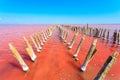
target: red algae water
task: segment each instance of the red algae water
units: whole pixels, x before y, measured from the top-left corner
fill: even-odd
[[[112,44],[112,42],[106,41],[99,38],[98,41],[97,46],[97,50],[98,50],[94,57],[90,62],[88,65],[87,70],[84,72],[80,72],[80,68],[83,63],[83,62],[88,51],[92,42],[95,38],[93,37],[85,36],[85,40],[78,55],[79,61],[75,62],[72,57],[79,43],[79,42],[83,35],[81,34],[80,33],[72,49],[70,51],[68,48],[67,44],[61,41],[59,37],[59,32],[57,28],[54,30],[53,34],[47,41],[43,47],[41,51],[41,53],[37,53],[37,52],[33,44],[30,39],[30,35],[37,32],[41,32],[45,30],[52,25],[0,25],[0,80],[93,80],[96,76],[99,71],[108,57],[108,56],[112,55],[114,51],[116,51],[120,52],[120,46],[116,44]],[[22,69],[17,61],[11,52],[8,46],[8,43],[12,43],[17,49],[24,60],[29,67],[31,69],[27,72],[23,72]],[[113,66],[107,75],[106,74],[105,80],[120,80],[120,68],[119,70],[120,64],[120,56],[119,56],[116,63]],[[26,39],[29,39],[37,56],[37,60],[34,62],[31,61],[25,50],[26,46],[24,41],[23,38],[24,36],[28,38]],[[115,29],[119,29],[120,27],[120,25],[91,25],[88,27],[99,27],[110,28],[113,32],[114,30]],[[69,30],[69,32],[67,40],[69,42],[73,36],[74,34],[75,33]]]

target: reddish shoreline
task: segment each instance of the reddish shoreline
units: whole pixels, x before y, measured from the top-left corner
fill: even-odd
[[[97,47],[98,51],[95,55],[93,59],[88,65],[87,70],[84,72],[80,72],[79,68],[80,68],[92,42],[95,38],[87,36],[85,36],[85,41],[82,46],[78,57],[80,61],[76,62],[74,61],[72,57],[77,47],[82,36],[80,33],[75,43],[72,50],[69,50],[66,44],[59,39],[59,32],[56,28],[51,38],[49,38],[45,45],[44,45],[42,50],[41,53],[37,53],[33,44],[33,48],[35,52],[38,57],[36,61],[36,62],[33,63],[30,59],[26,53],[25,48],[26,45],[25,44],[23,38],[23,36],[25,36],[30,40],[29,36],[34,33],[37,32],[41,32],[41,31],[46,29],[51,26],[41,27],[38,24],[38,26],[31,27],[33,26],[27,27],[12,27],[8,29],[5,27],[0,29],[0,65],[0,79],[3,80],[38,80],[42,79],[47,80],[93,80],[101,68],[108,57],[109,56],[116,50],[119,52],[120,52],[120,46],[116,45],[118,44],[113,44],[110,42],[105,41],[101,39],[98,39]],[[20,66],[9,49],[8,44],[9,42],[13,43],[22,56],[24,60],[29,67],[30,67],[30,71],[26,73],[22,71],[21,67]],[[120,57],[118,57],[117,61],[113,66],[110,71],[107,75],[105,79],[106,80],[119,80],[120,78],[120,68],[119,70],[120,62]],[[70,40],[74,34],[73,33],[75,32],[70,31],[69,34],[67,41],[71,41]]]

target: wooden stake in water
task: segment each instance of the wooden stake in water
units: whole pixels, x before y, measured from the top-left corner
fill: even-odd
[[[115,30],[113,36],[113,43],[116,43],[117,39],[117,30]]]
[[[53,35],[52,34],[51,28],[48,29],[49,33],[49,36]]]
[[[32,41],[35,46],[35,47],[37,50],[37,52],[40,52],[40,50],[34,38],[32,37],[34,36],[30,36]]]
[[[66,44],[67,40],[68,33],[67,30],[64,38],[64,41]]]
[[[37,57],[35,54],[29,41],[24,37],[24,40],[27,46],[26,50],[32,61],[35,61]]]
[[[85,59],[83,64],[80,69],[82,69],[80,70],[84,72],[85,71],[88,64],[91,60],[92,58],[95,54],[97,50],[96,49],[97,39],[95,39],[92,44]]]
[[[100,37],[101,31],[103,29],[100,28],[98,32],[98,37]]]
[[[103,31],[103,27],[101,30],[100,37],[102,37]]]
[[[64,29],[63,34],[63,39],[62,37],[63,41],[65,39],[66,31]]]
[[[104,29],[103,35],[103,39],[106,39],[106,29]]]
[[[43,49],[42,48],[40,44],[39,38],[38,38],[37,34],[34,34],[34,38],[37,44],[39,49]]]
[[[45,45],[44,44],[42,40],[42,37],[40,33],[38,33],[38,36],[41,46]]]
[[[44,31],[42,32],[45,43],[47,40],[47,39]]]
[[[65,30],[61,29],[61,37],[60,35],[61,39],[63,39],[63,35],[64,31]]]
[[[92,36],[92,28],[90,28],[90,36]]]
[[[70,42],[66,44],[70,45],[71,45],[71,44],[73,40],[76,35],[75,36],[76,32],[73,37],[70,41]]]
[[[45,43],[46,42],[44,36],[43,31],[41,34],[42,41]]]
[[[113,55],[108,57],[108,58],[101,69],[98,73],[96,77],[95,76],[94,80],[104,80],[105,77],[112,67],[114,63],[115,64],[116,61],[119,54],[117,51],[113,53]]]
[[[47,28],[46,33],[47,40],[49,37],[49,33]]]
[[[81,39],[79,44],[73,56],[75,59],[77,57],[81,47],[85,39],[83,36],[82,39]]]
[[[67,47],[70,49],[71,49],[78,35],[78,31],[74,36],[69,46]]]
[[[109,40],[110,33],[110,29],[108,29],[107,36],[107,40]]]
[[[28,71],[29,69],[29,68],[25,63],[24,61],[15,47],[10,43],[9,44],[10,49],[20,64],[23,70],[24,71]]]
[[[37,33],[36,35],[38,38],[39,43],[42,47],[44,44],[42,40],[42,38],[40,33]]]
[[[118,33],[118,43],[120,46],[120,30]]]

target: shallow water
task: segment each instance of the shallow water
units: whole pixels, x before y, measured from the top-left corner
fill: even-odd
[[[3,80],[28,80],[93,80],[104,63],[108,57],[109,56],[116,50],[120,52],[120,46],[116,44],[112,44],[112,43],[105,40],[99,39],[98,40],[97,47],[96,47],[98,51],[97,52],[94,57],[90,62],[87,68],[86,72],[82,73],[79,69],[83,62],[87,53],[92,42],[95,38],[87,36],[85,36],[85,40],[82,46],[78,56],[79,60],[78,62],[75,62],[72,57],[78,45],[80,40],[83,35],[81,34],[78,36],[72,49],[70,51],[68,48],[67,44],[62,41],[59,37],[59,33],[58,29],[55,29],[51,38],[49,38],[43,47],[41,53],[37,53],[35,48],[32,42],[31,43],[36,54],[38,58],[37,59],[34,63],[30,60],[29,56],[27,55],[25,50],[26,46],[24,42],[23,37],[24,36],[31,41],[30,39],[30,35],[37,32],[41,32],[51,26],[52,25],[0,25],[0,71],[0,79]],[[19,64],[9,49],[8,44],[9,43],[13,43],[13,44],[18,50],[22,56],[22,57],[26,63],[30,68],[30,71],[26,73],[22,71],[22,70]],[[119,56],[116,63],[115,64],[107,75],[105,79],[106,80],[120,80],[120,68],[119,70],[120,62],[120,56]],[[69,42],[73,36],[74,34],[74,32],[70,31],[69,32],[67,40]],[[113,30],[117,28],[118,30],[120,27],[114,24],[114,28],[110,27],[108,28],[111,28]],[[93,27],[93,25],[89,25],[91,26]],[[98,25],[94,26],[94,27],[98,27],[96,26]],[[107,25],[104,26],[108,27]],[[115,26],[116,26],[118,27],[115,28]]]

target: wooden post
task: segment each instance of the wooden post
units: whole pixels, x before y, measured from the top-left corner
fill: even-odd
[[[118,33],[118,43],[120,46],[120,30]]]
[[[49,37],[48,28],[46,31],[46,37],[48,40]]]
[[[102,37],[103,31],[103,27],[101,30],[100,37]]]
[[[113,43],[116,43],[117,39],[117,30],[115,30],[113,34]]]
[[[67,33],[68,32],[64,30],[64,36],[63,40],[65,40],[65,38]]]
[[[116,61],[119,54],[116,50],[111,57],[110,55],[108,58],[101,69],[98,73],[96,77],[95,76],[94,80],[104,80],[105,77],[112,67],[114,63],[115,64]]]
[[[81,39],[77,48],[73,56],[75,58],[77,58],[78,54],[83,43],[85,39],[83,36],[82,39]]]
[[[68,45],[72,45],[70,44],[72,43],[74,38],[76,37],[76,32],[73,37],[68,44]]]
[[[78,31],[74,36],[69,46],[67,47],[70,49],[71,49],[78,35]]]
[[[93,36],[98,37],[99,33],[99,32],[98,28],[93,29],[95,30],[95,35]]]
[[[50,29],[48,28],[47,34],[48,32],[48,37],[50,37]]]
[[[48,38],[47,37],[46,31],[44,31],[44,33],[46,41],[47,41]]]
[[[106,39],[106,29],[104,29],[103,35],[103,39]]]
[[[96,50],[97,39],[95,39],[92,44],[85,59],[83,65],[81,67],[81,71],[85,72],[83,71],[85,71],[88,64],[91,60],[95,53],[96,53],[97,49]]]
[[[37,50],[37,52],[40,52],[40,50],[33,36],[30,36],[31,39],[34,45]]]
[[[48,34],[49,38],[51,36],[51,32],[49,27],[48,29]]]
[[[60,38],[63,39],[63,30],[64,29],[60,28]]]
[[[10,43],[9,44],[10,50],[11,50],[17,60],[20,64],[23,70],[24,71],[28,71],[29,69],[29,68],[25,63],[24,61],[15,47]]]
[[[101,31],[102,29],[100,27],[98,35],[99,39],[100,37]]]
[[[36,61],[35,60],[37,57],[35,54],[29,41],[24,37],[24,40],[27,46],[26,50],[32,61]]]
[[[43,36],[46,43],[47,39],[44,31],[43,30]]]
[[[66,44],[67,40],[68,33],[67,30],[64,38],[64,41]]]
[[[92,36],[92,28],[90,28],[90,36]]]
[[[41,35],[40,33],[37,33],[37,36],[39,40],[41,46],[45,45],[44,44],[42,40]]]
[[[42,41],[45,43],[46,42],[44,38],[43,31],[41,34]]]
[[[39,41],[37,34],[34,34],[34,38],[37,44],[39,49],[43,49],[42,48]]]
[[[64,34],[65,32],[62,27],[62,32],[61,36],[62,34],[62,39],[64,39]]]
[[[107,36],[107,40],[109,40],[110,33],[110,29],[108,29]]]

